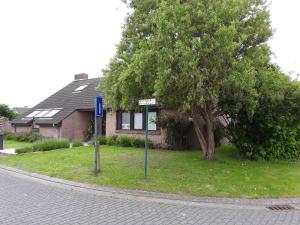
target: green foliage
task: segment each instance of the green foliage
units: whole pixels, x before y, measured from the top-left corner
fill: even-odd
[[[269,59],[269,51],[266,42],[272,34],[267,6],[265,0],[256,0],[236,1],[228,0],[216,1],[190,0],[183,4],[179,1],[167,0],[151,0],[147,1],[132,1],[131,5],[135,11],[128,17],[121,42],[118,47],[118,52],[104,72],[104,79],[102,83],[106,96],[106,101],[115,109],[121,109],[135,108],[138,99],[154,96],[159,98],[161,102],[187,110],[197,107],[203,108],[206,104],[213,104],[217,105],[222,98],[220,92],[225,81],[235,82],[243,86],[239,87],[251,94],[255,80],[255,76],[258,72],[256,67],[257,63],[266,63]],[[257,95],[253,93],[249,97]]]
[[[226,137],[226,129],[224,125],[219,121],[221,120],[218,120],[214,125],[214,141],[216,146],[219,147],[223,144],[221,142],[222,140],[222,139]]]
[[[106,136],[106,144],[109,145],[115,145],[116,143],[117,136]]]
[[[169,144],[171,149],[183,149],[187,148],[186,141],[186,135],[188,130],[192,128],[192,126],[191,122],[185,119],[184,120],[180,114],[170,113],[161,113],[159,118],[158,121],[159,126],[166,130],[166,143]]]
[[[84,131],[84,135],[86,140],[91,140],[93,138],[94,132],[94,124],[93,120],[91,120],[88,125],[87,129]]]
[[[18,113],[12,109],[10,109],[8,105],[2,104],[0,104],[0,117],[4,117],[10,120],[11,120],[15,119],[18,115]]]
[[[249,117],[246,107],[238,113],[229,112],[229,115],[233,118],[228,130],[233,142],[240,150],[241,154],[252,159],[276,159],[295,160],[300,158],[300,88],[300,84],[296,82],[290,82],[287,78],[273,70],[273,73],[268,75],[267,77],[260,77],[264,80],[258,86],[258,91],[260,95],[258,102],[258,106],[254,111],[253,115]]]
[[[103,145],[107,144],[107,137],[105,136],[98,136],[97,139],[99,143],[99,144]]]
[[[145,140],[140,138],[134,137],[130,137],[131,146],[133,147],[140,148],[144,147],[145,145]],[[150,148],[153,146],[151,141],[148,143]]]
[[[116,140],[116,144],[123,147],[130,147],[131,145],[131,137],[123,135],[119,135],[121,136],[118,136]]]
[[[83,143],[79,140],[74,140],[72,143],[72,147],[79,147],[83,146]]]
[[[46,140],[48,141],[44,141],[38,142],[32,145],[32,148],[34,152],[37,151],[48,151],[57,149],[61,149],[68,148],[70,147],[70,143],[66,140]]]
[[[14,151],[18,154],[28,153],[33,152],[33,149],[30,147],[27,147],[23,148],[17,149]]]
[[[115,145],[125,147],[135,147],[140,148],[145,146],[145,140],[141,138],[130,136],[122,135],[118,135],[120,136],[104,136],[98,137],[98,140],[100,144],[107,145]],[[150,139],[148,142],[149,148],[153,148],[154,146]]]
[[[104,77],[101,83],[101,88],[105,93],[107,103],[114,109],[133,109],[137,108],[138,99],[156,97],[165,105],[175,107],[190,114],[193,118],[193,122],[199,127],[199,117],[202,116],[207,124],[205,133],[201,129],[197,129],[199,142],[205,154],[214,149],[207,149],[212,145],[209,135],[213,135],[212,128],[216,118],[224,113],[223,108],[229,101],[237,114],[245,105],[248,109],[248,114],[252,114],[258,103],[257,80],[263,70],[270,65],[270,52],[267,42],[273,33],[270,24],[270,17],[266,0],[221,0],[217,1],[197,0],[180,1],[168,0],[131,0],[128,5],[133,8],[133,12],[127,19],[117,53],[104,72]],[[212,155],[207,154],[208,159]]]
[[[4,134],[4,139],[8,140],[12,140],[22,142],[35,142],[42,139],[43,137],[42,135],[29,132],[12,133],[8,132]]]

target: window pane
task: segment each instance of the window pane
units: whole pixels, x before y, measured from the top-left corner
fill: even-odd
[[[148,115],[148,130],[156,130],[157,126],[156,128],[156,112],[149,112]]]
[[[51,117],[58,113],[60,110],[56,109],[58,110],[52,110],[48,113],[42,116],[45,117]]]
[[[134,129],[143,129],[143,114],[141,113],[134,113]]]
[[[131,129],[130,128],[130,113],[126,112],[124,113],[122,113],[122,129],[127,130]]]
[[[42,111],[35,111],[26,116],[27,117],[33,117],[41,112]]]
[[[76,89],[75,91],[81,91],[87,87],[89,85],[83,85],[77,88]]]
[[[44,110],[46,111],[42,111],[33,117],[38,117],[36,118],[42,117],[46,114],[49,113],[49,110]]]

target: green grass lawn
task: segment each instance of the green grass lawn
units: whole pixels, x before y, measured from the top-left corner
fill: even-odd
[[[285,197],[300,196],[300,164],[296,163],[280,162],[257,162],[241,160],[236,157],[236,152],[232,146],[226,146],[217,150],[216,160],[212,161],[206,161],[202,160],[200,151],[180,151],[150,150],[149,157],[149,169],[148,178],[144,180],[143,173],[143,164],[144,154],[143,149],[115,147],[113,146],[101,146],[101,164],[102,172],[97,177],[93,176],[93,147],[84,147],[46,152],[30,153],[0,158],[0,163],[26,170],[47,175],[81,182],[125,188],[200,196],[235,197],[251,198],[272,197]]]
[[[19,142],[11,140],[4,140],[3,146],[4,144],[4,149],[10,148],[14,148],[18,149],[30,146],[32,145],[32,143],[24,142]]]

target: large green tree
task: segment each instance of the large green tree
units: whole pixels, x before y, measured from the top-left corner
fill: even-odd
[[[270,51],[266,43],[272,34],[267,2],[263,0],[134,0],[126,2],[134,9],[127,19],[117,53],[105,71],[102,86],[105,92],[108,103],[115,109],[135,109],[138,99],[156,97],[163,103],[189,113],[193,120],[195,130],[205,158],[211,160],[214,156],[214,125],[218,118],[226,113],[222,109],[229,105],[234,107],[237,112],[246,105],[250,112],[256,107],[258,94],[256,87],[256,80],[260,73],[268,68]],[[206,125],[202,126],[204,120]]]

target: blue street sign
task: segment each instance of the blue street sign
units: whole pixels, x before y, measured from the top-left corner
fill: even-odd
[[[103,117],[103,100],[102,96],[97,96],[96,99],[96,105],[95,109],[96,117]]]

